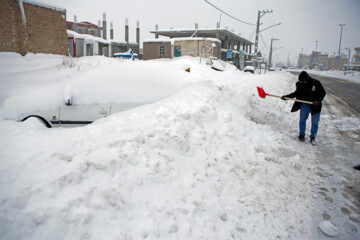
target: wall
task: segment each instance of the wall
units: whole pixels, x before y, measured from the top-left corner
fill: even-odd
[[[174,47],[181,47],[181,56],[191,56],[195,57],[196,56],[200,56],[206,58],[210,57],[211,56],[215,57],[219,57],[220,49],[221,45],[220,42],[216,42],[209,40],[182,40],[176,41],[175,39]],[[217,47],[212,47],[213,43],[215,43]]]
[[[330,57],[326,59],[326,65],[325,70],[336,70],[337,68],[337,61],[336,57]],[[344,65],[349,63],[347,58],[340,58],[339,69],[342,70],[344,69]]]
[[[172,58],[173,54],[172,55],[173,51],[172,47],[171,42],[144,42],[143,45],[143,59],[146,60],[164,58]],[[165,46],[165,52],[164,56],[160,56],[159,54],[160,50],[160,46]]]
[[[24,2],[23,4],[26,18],[26,25],[23,27],[20,7],[18,1],[14,0],[1,0],[0,9],[0,52],[17,52],[24,55],[28,52],[37,53],[48,53],[66,55],[68,55],[66,25],[66,11],[62,10],[56,10]]]

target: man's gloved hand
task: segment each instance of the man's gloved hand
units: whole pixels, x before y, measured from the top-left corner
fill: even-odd
[[[319,107],[320,103],[319,101],[315,101],[314,100],[313,105],[317,107],[318,105]]]
[[[286,101],[287,99],[286,100],[285,96],[282,96],[281,99]]]

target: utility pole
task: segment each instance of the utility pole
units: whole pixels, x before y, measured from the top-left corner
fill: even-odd
[[[318,51],[317,53],[318,43],[320,41],[315,40],[316,44],[315,53],[314,60],[316,66],[318,63]]]
[[[272,64],[272,55],[273,49],[272,51],[273,47],[272,49],[273,41],[278,40],[280,39],[278,39],[272,38],[271,41],[270,49],[269,58],[269,68],[271,68]]]
[[[316,44],[316,50],[315,48],[316,51],[314,52],[317,52],[318,44],[319,41],[315,40]]]
[[[348,70],[350,70],[350,58],[351,52],[351,48],[345,48],[348,52],[349,53],[348,62]]]
[[[260,24],[260,20],[262,16],[263,16],[267,13],[271,13],[274,11],[272,10],[262,11],[258,10],[258,14],[256,28],[255,46],[255,51],[254,49],[255,53],[254,52],[255,56],[255,60],[257,58],[258,48],[259,35],[260,31],[259,28]]]
[[[340,56],[341,46],[342,34],[343,26],[347,25],[345,24],[339,24],[339,25],[341,28],[340,38],[339,47],[337,61],[337,69],[340,70],[340,66],[341,54]]]

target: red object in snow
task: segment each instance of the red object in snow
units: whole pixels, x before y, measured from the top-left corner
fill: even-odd
[[[265,92],[262,88],[258,87],[257,86],[259,96],[262,98],[264,98],[268,95],[270,94],[265,93]]]

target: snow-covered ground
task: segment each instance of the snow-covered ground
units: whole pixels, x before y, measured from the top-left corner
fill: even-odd
[[[343,197],[343,183],[352,184],[357,172],[342,162],[344,136],[338,133],[348,133],[355,149],[345,153],[350,164],[360,164],[358,151],[360,120],[353,116],[344,116],[332,109],[322,115],[317,147],[296,141],[298,114],[290,114],[291,102],[273,98],[260,99],[255,88],[262,85],[265,91],[279,96],[294,91],[296,77],[287,72],[260,74],[244,73],[227,64],[224,72],[215,71],[197,58],[180,58],[172,60],[127,62],[101,57],[87,57],[75,59],[52,55],[39,54],[22,57],[16,54],[0,53],[0,117],[14,96],[26,98],[35,88],[39,96],[46,97],[49,90],[64,90],[69,83],[79,81],[96,81],[100,72],[110,77],[116,66],[128,65],[135,69],[136,83],[129,81],[135,77],[125,74],[118,77],[130,92],[142,99],[137,90],[146,87],[151,96],[158,94],[158,101],[116,114],[83,127],[46,129],[37,121],[18,122],[0,119],[0,239],[237,239],[328,239],[324,233],[336,235],[333,239],[359,239],[360,206],[351,206],[352,191]],[[184,74],[177,84],[153,69],[163,68],[165,73],[170,69],[176,70],[188,64],[192,71]],[[169,86],[169,81],[173,83],[166,97],[158,86]],[[338,159],[329,164],[326,160]],[[156,76],[158,81],[149,83]],[[336,167],[343,169],[339,174]]]

